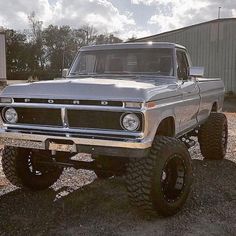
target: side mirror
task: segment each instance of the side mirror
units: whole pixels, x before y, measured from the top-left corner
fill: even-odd
[[[192,77],[203,77],[204,75],[204,67],[189,67],[189,76]]]
[[[67,77],[69,70],[70,69],[63,69],[62,72],[62,77],[65,78]]]

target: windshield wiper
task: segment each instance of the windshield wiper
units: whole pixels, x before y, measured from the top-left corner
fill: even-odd
[[[131,77],[135,79],[141,77],[146,77],[148,79],[152,79],[154,77],[166,76],[167,75],[163,75],[159,72],[133,72],[121,71],[123,72],[118,72],[112,73],[108,72],[102,73],[89,73],[73,72],[68,75],[71,76],[81,76],[101,77],[106,76],[104,77],[111,76],[117,77],[122,76],[127,77]]]
[[[76,76],[74,75],[83,76],[118,76],[122,75],[127,76],[134,76],[134,74],[130,72],[118,72],[112,73],[108,72],[100,73],[86,73],[76,72],[72,72],[68,75],[71,76],[69,75]]]

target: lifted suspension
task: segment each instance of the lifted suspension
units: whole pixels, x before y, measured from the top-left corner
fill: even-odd
[[[187,135],[183,135],[185,136],[180,137],[180,140],[185,144],[188,149],[196,145],[196,141],[191,138],[191,136]]]
[[[39,166],[58,166],[66,168],[70,168],[71,167],[77,169],[83,169],[95,171],[97,170],[101,170],[104,172],[109,172],[118,173],[125,170],[124,169],[127,161],[128,160],[123,158],[117,157],[114,158],[110,157],[101,157],[101,160],[99,157],[94,159],[95,160],[89,161],[74,160],[70,159],[74,156],[65,155],[65,156],[55,153],[56,154],[52,156],[50,161],[46,160],[39,159],[35,160],[35,164]]]

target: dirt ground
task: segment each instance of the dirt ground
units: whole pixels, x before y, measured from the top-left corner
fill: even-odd
[[[204,161],[197,146],[190,150],[193,159],[194,177],[194,182],[192,187],[192,191],[182,211],[170,218],[163,218],[149,219],[130,206],[127,197],[123,178],[112,178],[108,180],[98,180],[93,172],[80,170],[67,169],[61,177],[60,180],[49,189],[41,192],[34,192],[18,189],[9,184],[0,169],[0,235],[100,235],[104,236],[129,235],[235,235],[236,229],[236,112],[236,100],[226,101],[224,109],[228,118],[229,124],[229,143],[227,156],[225,160],[219,161]],[[89,158],[89,156],[83,156],[80,158]]]

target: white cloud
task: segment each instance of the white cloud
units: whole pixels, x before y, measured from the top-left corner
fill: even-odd
[[[131,3],[138,5],[139,4],[150,5],[154,2],[156,1],[152,0],[131,0]]]
[[[53,12],[53,10],[50,5],[48,1],[49,0],[40,0],[36,1],[24,0],[18,1],[11,0],[7,1],[0,1],[0,20],[1,18],[0,24],[1,24],[6,27],[11,27],[17,29],[23,29],[27,27],[28,21],[28,15],[33,11],[35,11],[40,19],[47,21],[47,20],[52,18]]]
[[[200,16],[202,17],[197,19],[195,17],[201,12],[202,12],[204,8],[208,7],[209,3],[205,0],[187,0],[189,1],[181,0],[170,0],[162,1],[164,0],[156,1],[153,0],[152,3],[156,6],[157,12],[155,15],[151,16],[148,22],[148,24],[156,24],[160,27],[160,31],[165,31],[174,29],[191,24],[194,20],[199,21],[200,19],[204,20],[204,16]]]
[[[126,39],[134,37],[137,38],[145,37],[150,35],[153,33],[149,30],[143,29],[143,27],[134,27],[136,28],[131,29],[120,34],[120,36],[121,38],[126,40]]]
[[[231,17],[236,16],[236,5],[232,3],[232,0],[224,0],[226,1],[218,0],[187,0],[189,1],[183,0],[131,0],[132,3],[138,5],[144,5],[156,8],[156,13],[149,18],[148,23],[150,26],[155,26],[159,29],[157,33],[174,29],[185,26],[215,19],[217,18],[218,11],[218,7],[221,6],[221,17]]]
[[[232,16],[235,17],[236,17],[236,9],[232,9]]]
[[[86,24],[90,24],[97,28],[101,32],[118,32],[122,33],[128,29],[135,26],[135,22],[132,17],[132,13],[128,11],[121,13],[119,11],[112,3],[107,0],[60,0],[54,1],[54,4],[50,4],[48,0],[40,0],[36,1],[28,0],[21,0],[20,3],[13,0],[8,0],[6,3],[0,2],[0,23],[6,27],[11,27],[19,29],[23,29],[28,27],[28,20],[27,16],[33,11],[35,11],[38,18],[44,22],[44,27],[50,24],[69,25],[73,27],[79,27]]]
[[[124,39],[134,36],[141,37],[201,22],[217,18],[218,6],[222,7],[221,12],[222,17],[236,17],[236,9],[235,0],[172,0],[130,0],[126,1],[116,0],[18,0],[2,0],[0,3],[0,25],[10,28],[19,29],[29,28],[27,16],[34,10],[38,18],[44,22],[44,27],[50,24],[67,25],[77,28],[86,24],[90,24],[97,28],[100,33],[106,32],[111,33],[118,33]]]
[[[53,14],[61,16],[53,22],[56,24],[68,24],[72,26],[76,27],[80,26],[84,24],[89,24],[93,25],[100,30],[105,30],[110,32],[117,31],[124,31],[125,27],[135,25],[135,21],[130,14],[126,13],[121,14],[117,8],[113,4],[106,0],[91,0],[87,1],[83,0],[77,1],[79,0],[62,0],[57,3],[58,4],[57,8]],[[74,18],[72,16],[74,12]]]

